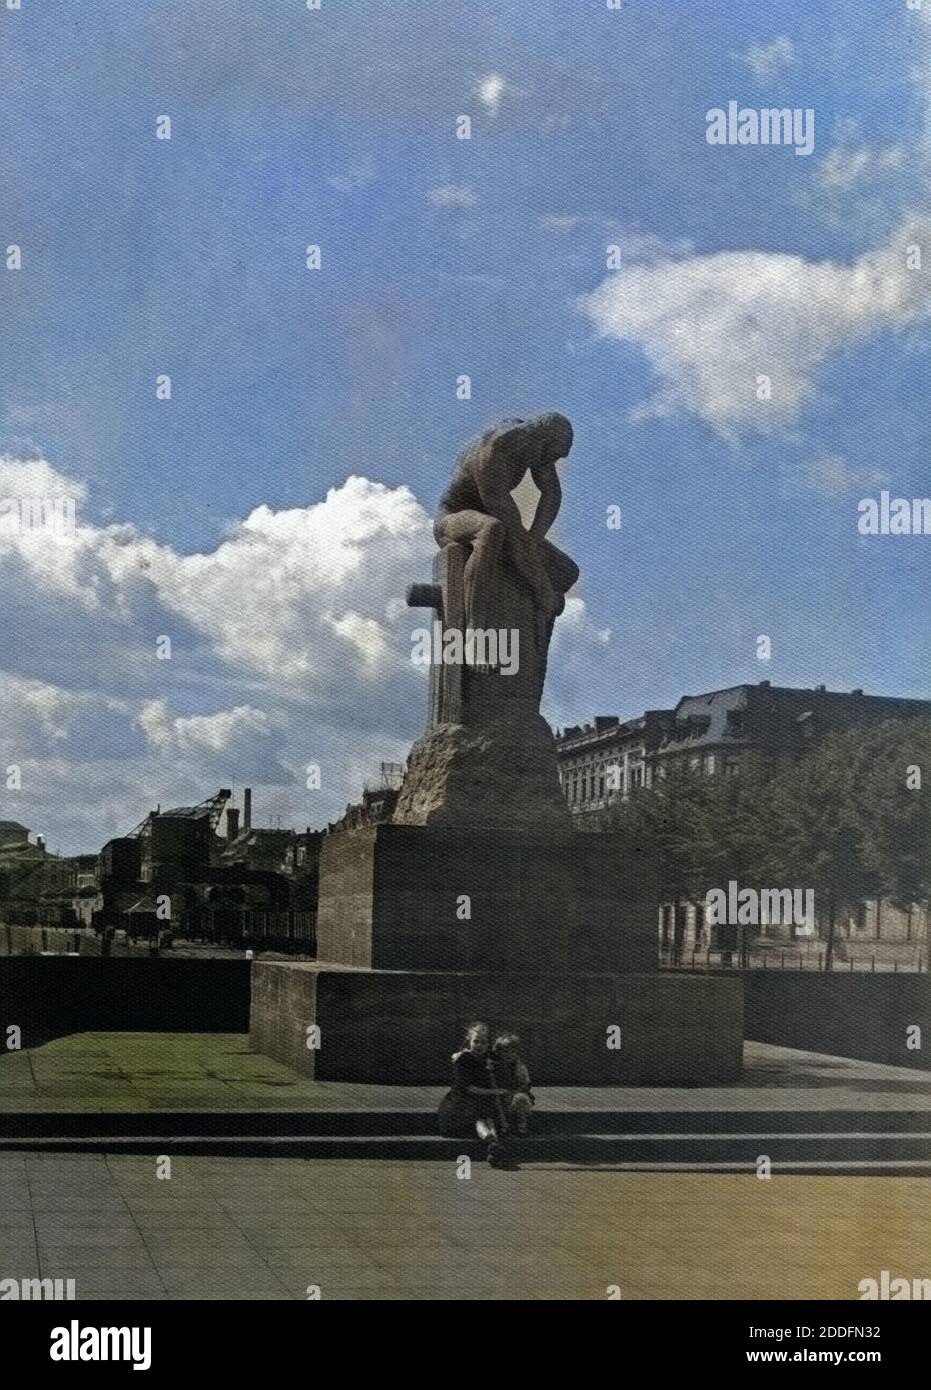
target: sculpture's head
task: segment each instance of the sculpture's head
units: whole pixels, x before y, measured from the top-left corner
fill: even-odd
[[[544,461],[552,463],[567,457],[573,442],[573,430],[570,421],[563,415],[553,412],[538,416],[532,422],[532,428],[538,440]]]

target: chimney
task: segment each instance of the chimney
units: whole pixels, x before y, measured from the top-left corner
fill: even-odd
[[[252,788],[247,786],[244,790],[243,819],[243,831],[248,832],[251,828],[252,804]]]
[[[45,850],[45,837],[41,835],[36,835],[36,847],[43,851]]]
[[[826,693],[826,685],[821,684],[814,687],[815,692],[822,693]]]
[[[231,806],[227,806],[226,811],[226,837],[228,841],[233,841],[237,836],[239,832],[239,809]]]

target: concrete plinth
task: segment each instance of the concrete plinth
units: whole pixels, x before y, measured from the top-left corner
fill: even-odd
[[[738,978],[632,973],[477,973],[396,971],[339,968],[320,963],[255,961],[252,967],[251,1048],[318,1080],[392,1084],[445,1084],[450,1077],[450,1058],[468,1022],[481,1018],[494,1029],[517,1029],[534,1082],[540,1085],[708,1085],[733,1080],[740,1075],[743,1032],[743,990]],[[320,1028],[320,1048],[307,1048],[310,1025]],[[620,1049],[609,1048],[608,1028],[620,1028]]]
[[[613,836],[554,830],[465,829],[387,824],[327,835],[321,850],[317,932],[319,961],[374,969],[490,972],[650,971],[658,967],[656,890],[639,869],[625,867]]]

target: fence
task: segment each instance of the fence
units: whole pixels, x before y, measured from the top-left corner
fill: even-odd
[[[798,951],[773,949],[744,951],[693,947],[676,951],[670,946],[660,946],[660,963],[665,968],[693,970],[760,970],[806,972],[823,972],[828,969],[825,949],[807,953]],[[911,961],[866,954],[850,955],[845,960],[835,951],[830,969],[832,973],[916,973],[928,970],[928,958],[920,951]]]
[[[316,956],[316,912],[308,910],[235,909],[208,909],[200,915],[200,921],[191,928],[192,934],[211,943],[228,945],[245,949],[276,950],[289,953]]]

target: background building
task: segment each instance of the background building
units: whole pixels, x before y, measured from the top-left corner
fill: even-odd
[[[835,692],[820,686],[810,689],[775,687],[765,681],[682,697],[673,709],[650,710],[634,720],[600,715],[589,725],[569,727],[555,734],[560,778],[568,807],[582,829],[598,827],[598,814],[613,802],[650,789],[675,761],[708,776],[734,776],[750,754],[768,759],[800,758],[827,735],[920,716],[931,718],[931,701],[865,695],[863,691]],[[880,942],[883,962],[907,966],[920,958],[928,965],[928,907],[922,903],[904,907],[868,899],[837,924],[837,958],[861,957],[871,961]],[[659,910],[660,953],[669,963],[679,964],[702,953],[726,950],[734,929],[707,927],[700,904],[664,902]],[[761,927],[756,942],[757,948],[788,946],[818,963],[820,922],[811,922],[800,928],[789,924]]]
[[[681,759],[707,774],[735,775],[748,752],[770,757],[799,756],[826,734],[921,715],[931,716],[931,701],[865,695],[862,690],[832,692],[821,686],[810,689],[775,687],[765,680],[756,685],[746,684],[681,698],[674,708],[649,710],[637,718],[624,721],[615,716],[596,716],[592,725],[570,726],[555,734],[560,780],[569,810],[582,817],[651,785],[671,759]]]

